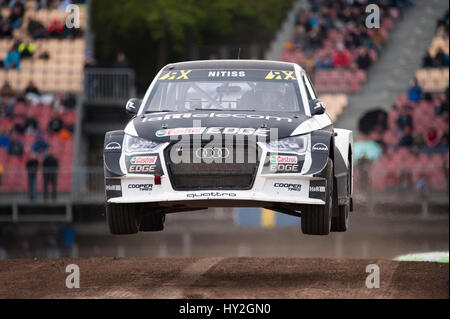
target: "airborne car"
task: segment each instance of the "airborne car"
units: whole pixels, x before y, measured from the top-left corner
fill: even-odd
[[[325,235],[332,231],[347,231],[349,214],[352,209],[352,153],[353,139],[351,131],[334,127],[306,72],[296,64],[272,61],[242,60],[210,60],[169,64],[160,71],[152,82],[143,99],[130,99],[125,110],[134,116],[123,130],[106,132],[104,146],[104,163],[107,219],[111,234],[131,234],[140,231],[158,231],[164,229],[165,214],[216,207],[262,207],[301,218],[302,233],[314,235]]]

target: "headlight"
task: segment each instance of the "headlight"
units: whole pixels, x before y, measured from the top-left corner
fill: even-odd
[[[141,138],[132,136],[125,134],[124,141],[124,149],[125,153],[135,153],[154,152],[158,150],[164,143],[146,140]]]
[[[307,147],[307,137],[305,136],[297,136],[293,137],[290,137],[279,140],[266,143],[266,146],[270,152],[288,152],[303,153],[306,151]]]

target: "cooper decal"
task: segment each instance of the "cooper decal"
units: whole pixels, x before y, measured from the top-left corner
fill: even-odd
[[[128,184],[128,188],[131,189],[136,189],[140,191],[152,191],[153,188],[153,184]]]
[[[287,183],[274,183],[274,187],[277,188],[285,188],[290,191],[301,191],[302,186],[301,184]]]

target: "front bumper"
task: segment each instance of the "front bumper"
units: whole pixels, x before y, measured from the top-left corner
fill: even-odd
[[[154,176],[126,176],[106,179],[108,203],[162,203],[167,202],[216,200],[237,201],[248,201],[274,203],[305,204],[321,205],[325,204],[325,194],[326,180],[322,178],[294,175],[282,175],[278,174],[273,176],[269,175],[257,176],[251,190],[200,190],[178,191],[173,189],[168,176],[161,176],[161,185],[155,185]],[[115,185],[114,192],[108,191],[113,184]]]

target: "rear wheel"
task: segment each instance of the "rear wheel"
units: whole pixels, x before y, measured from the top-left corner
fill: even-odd
[[[139,230],[142,231],[162,231],[164,228],[165,214],[163,213],[150,213],[152,214],[145,215],[141,217]]]
[[[325,235],[329,234],[331,227],[333,199],[333,162],[329,157],[327,165],[327,170],[326,174],[327,178],[327,183],[325,197],[326,201],[325,205],[310,205],[301,210],[301,226],[303,234],[316,235]]]
[[[134,234],[138,232],[139,228],[139,220],[137,217],[136,206],[132,204],[106,204],[106,215],[108,224],[111,234]]]

